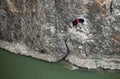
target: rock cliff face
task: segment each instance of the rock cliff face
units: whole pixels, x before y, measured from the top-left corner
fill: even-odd
[[[0,0],[0,47],[15,53],[20,53],[21,55],[25,55],[40,59],[51,62],[56,62],[63,59],[75,65],[83,68],[94,69],[100,68],[109,69],[120,69],[120,16],[120,1],[118,0],[85,0]],[[78,23],[77,28],[71,27],[69,25],[70,20],[73,20],[77,18],[82,18],[85,20],[84,24],[79,24]],[[102,1],[107,1],[105,2]],[[104,4],[101,3],[106,3]]]

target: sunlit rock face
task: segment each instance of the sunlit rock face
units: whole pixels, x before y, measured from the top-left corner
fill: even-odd
[[[47,61],[52,62],[56,62],[63,59],[79,67],[91,69],[103,68],[106,69],[120,69],[120,15],[120,1],[118,0],[104,0],[105,2],[101,0],[0,0],[0,47],[10,51],[13,52],[18,53]],[[70,27],[69,23],[71,20],[75,20],[76,18],[80,18],[84,19],[84,23],[83,24],[79,23],[78,25],[74,27]]]

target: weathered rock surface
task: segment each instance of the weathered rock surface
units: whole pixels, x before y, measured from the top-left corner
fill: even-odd
[[[0,47],[15,53],[20,53],[21,55],[25,55],[44,60],[51,62],[56,62],[62,59],[64,59],[69,62],[83,68],[94,69],[100,68],[109,69],[119,69],[120,71],[120,1],[118,0],[113,0],[112,6],[109,5],[109,0],[104,0],[108,2],[105,5],[101,6],[102,1],[98,3],[99,0],[0,0]],[[84,24],[79,24],[76,30],[74,27],[70,28],[69,25],[69,20],[73,20],[78,17],[82,18],[85,20]]]

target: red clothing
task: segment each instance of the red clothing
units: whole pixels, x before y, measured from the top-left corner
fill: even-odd
[[[80,24],[80,19],[76,19],[78,25],[79,22]]]
[[[80,23],[84,23],[84,19],[80,19],[79,18],[75,19],[72,23],[74,27],[75,26]]]

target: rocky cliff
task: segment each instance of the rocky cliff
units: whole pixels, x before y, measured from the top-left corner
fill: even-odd
[[[83,68],[94,69],[100,68],[109,69],[116,69],[120,70],[120,16],[120,1],[118,0],[84,0],[0,0],[0,47],[10,51],[18,54],[25,55],[51,62],[56,62],[63,59],[75,65]],[[85,22],[83,24],[79,24],[78,23],[77,28],[73,27],[70,27],[69,23],[72,19],[73,20],[77,18],[83,18]]]

